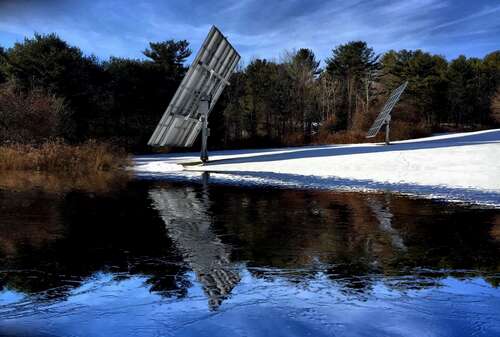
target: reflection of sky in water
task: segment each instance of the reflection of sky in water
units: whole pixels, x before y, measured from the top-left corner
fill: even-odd
[[[151,292],[145,284],[147,277],[137,276],[116,280],[116,275],[105,273],[97,273],[71,292],[66,300],[41,304],[27,312],[21,312],[29,307],[23,301],[23,295],[8,290],[0,293],[1,312],[4,319],[0,326],[3,333],[19,333],[23,327],[30,327],[46,334],[80,336],[155,336],[159,335],[192,336],[233,336],[237,335],[256,336],[305,336],[357,335],[386,336],[396,335],[415,336],[449,336],[481,334],[492,336],[500,333],[499,315],[500,301],[500,292],[480,278],[460,279],[449,277],[439,280],[439,286],[417,290],[400,291],[388,286],[384,282],[399,282],[397,277],[381,278],[374,282],[369,295],[345,294],[325,275],[320,272],[306,284],[295,284],[284,278],[255,277],[241,265],[241,282],[233,289],[231,297],[224,301],[217,311],[210,310],[201,284],[196,281],[194,273],[188,275],[192,284],[186,298],[166,298]],[[17,312],[4,306],[17,301],[22,304]]]
[[[2,290],[4,291],[0,291],[0,306],[2,306],[12,304],[21,301],[25,296],[22,294],[15,291],[7,290]]]

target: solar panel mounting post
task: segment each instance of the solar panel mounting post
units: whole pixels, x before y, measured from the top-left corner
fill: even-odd
[[[207,163],[209,159],[208,154],[208,147],[207,149],[208,142],[208,138],[210,131],[208,127],[208,114],[210,110],[211,99],[211,95],[202,95],[200,98],[200,103],[198,107],[198,111],[201,117],[202,121],[202,140],[200,158],[203,164]]]
[[[391,115],[389,114],[385,122],[385,143],[386,145],[390,145],[390,127]]]

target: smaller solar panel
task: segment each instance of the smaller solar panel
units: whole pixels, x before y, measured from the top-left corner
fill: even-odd
[[[383,108],[372,125],[367,134],[366,138],[371,138],[376,136],[382,127],[388,119],[392,110],[398,101],[399,101],[400,97],[406,88],[409,83],[406,81],[392,92],[389,98],[386,102]]]

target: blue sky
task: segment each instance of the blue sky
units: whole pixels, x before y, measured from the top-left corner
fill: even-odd
[[[255,57],[275,59],[279,60],[284,51],[305,47],[311,48],[321,60],[327,57],[334,46],[353,40],[364,40],[379,53],[392,49],[422,49],[443,55],[450,59],[462,54],[481,57],[492,51],[500,49],[500,0],[378,0],[370,1],[360,0],[344,1],[296,0],[283,1],[267,0],[166,0],[162,1],[142,0],[0,0],[0,46],[9,47],[26,36],[32,36],[34,32],[47,33],[54,32],[70,43],[78,46],[87,54],[92,53],[103,59],[113,56],[138,58],[149,41],[160,41],[170,39],[188,39],[194,52],[199,47],[212,24],[217,25],[237,48],[246,63]]]

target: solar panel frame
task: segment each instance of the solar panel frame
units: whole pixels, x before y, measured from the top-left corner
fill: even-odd
[[[406,81],[393,91],[386,102],[384,106],[372,125],[367,133],[366,138],[372,138],[376,136],[382,127],[385,123],[390,118],[390,114],[392,110],[399,100],[402,94],[408,85],[408,81]]]
[[[156,146],[166,146],[189,147],[194,143],[202,127],[201,117],[198,112],[201,97],[207,95],[211,97],[209,114],[220,96],[230,77],[239,62],[241,57],[217,27],[213,25],[196,56],[149,140],[147,145]]]

